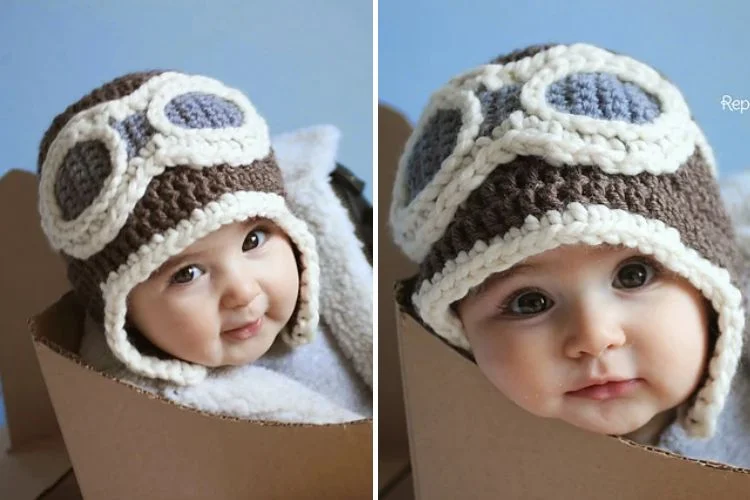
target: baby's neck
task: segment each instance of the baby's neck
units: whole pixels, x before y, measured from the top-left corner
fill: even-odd
[[[651,419],[647,424],[636,430],[622,436],[638,443],[648,445],[656,445],[662,432],[674,421],[677,415],[676,409],[672,409],[658,414]]]

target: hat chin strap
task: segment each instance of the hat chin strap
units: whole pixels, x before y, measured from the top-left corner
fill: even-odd
[[[141,354],[129,340],[125,328],[127,308],[127,296],[136,285],[144,281],[168,259],[178,254],[195,242],[225,225],[246,220],[251,217],[262,217],[273,221],[288,235],[300,253],[301,263],[299,304],[295,323],[284,339],[292,345],[299,345],[310,341],[317,330],[319,318],[319,263],[314,240],[305,223],[296,217],[289,211],[283,198],[275,193],[244,191],[224,194],[217,201],[209,203],[206,207],[194,210],[189,218],[177,223],[174,228],[153,236],[150,241],[128,257],[127,262],[116,271],[111,273],[102,288],[105,307],[104,316],[104,326],[107,342],[114,355],[132,371],[143,376],[165,380],[180,385],[193,385],[202,381],[208,373],[207,367],[175,359],[165,360]]]
[[[436,334],[458,347],[471,351],[460,321],[449,306],[493,274],[509,268],[527,258],[564,245],[583,243],[590,245],[607,244],[635,248],[644,254],[651,255],[667,268],[685,278],[708,299],[718,314],[719,333],[712,358],[708,364],[707,380],[697,393],[694,404],[685,413],[681,421],[688,434],[694,437],[710,437],[714,433],[718,417],[724,405],[742,351],[742,337],[745,321],[741,292],[733,285],[728,271],[717,266],[683,243],[677,230],[660,221],[601,205],[583,205],[579,203],[570,203],[563,212],[550,211],[540,218],[529,216],[522,227],[514,228],[488,242],[478,241],[469,252],[463,252],[454,259],[445,263],[442,270],[420,284],[412,299],[420,315]]]

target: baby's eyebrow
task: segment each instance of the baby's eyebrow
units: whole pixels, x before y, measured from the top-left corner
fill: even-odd
[[[539,268],[539,266],[529,263],[519,263],[507,269],[492,274],[483,282],[471,290],[469,294],[477,296],[481,296],[489,289],[519,274],[524,274]]]
[[[170,258],[159,267],[153,274],[155,275],[160,274],[164,272],[169,269],[177,267],[183,263],[187,261],[193,260],[197,260],[201,253],[202,252],[191,252],[189,253],[182,253],[174,256]]]

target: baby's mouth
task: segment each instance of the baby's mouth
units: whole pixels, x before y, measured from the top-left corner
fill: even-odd
[[[636,378],[630,379],[619,379],[595,381],[585,386],[575,390],[564,393],[569,396],[600,401],[622,397],[631,393],[644,383],[643,379]]]
[[[229,339],[241,341],[256,337],[260,331],[263,324],[263,316],[257,319],[234,328],[223,331],[221,335]]]

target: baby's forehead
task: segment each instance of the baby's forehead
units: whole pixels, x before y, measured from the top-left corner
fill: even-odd
[[[211,253],[217,249],[230,245],[235,244],[246,236],[250,230],[258,229],[262,227],[266,229],[271,228],[283,232],[279,226],[269,219],[258,217],[251,217],[244,220],[228,223],[205,235],[177,254],[171,257],[152,273],[152,277],[161,274],[163,271],[172,267],[177,263]]]
[[[538,272],[557,272],[571,267],[582,268],[599,264],[603,261],[614,261],[643,254],[637,249],[616,245],[603,244],[597,245],[576,244],[574,245],[563,245],[528,257],[508,267],[499,269],[491,274],[480,284],[471,289],[468,295],[475,295],[487,290],[491,286],[507,280],[516,275],[531,271]]]
[[[514,264],[511,268],[521,265],[531,265],[552,262],[558,263],[562,261],[570,261],[576,258],[583,258],[583,263],[600,258],[610,257],[618,257],[626,255],[637,255],[642,253],[637,249],[619,245],[601,244],[597,245],[575,244],[573,245],[562,245],[555,248],[536,254]]]

